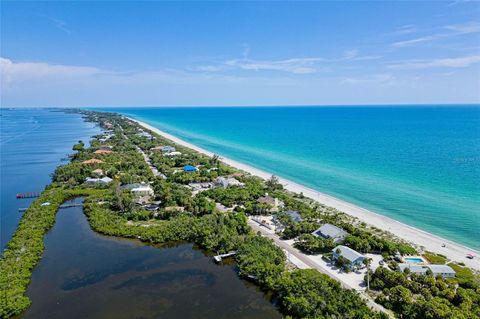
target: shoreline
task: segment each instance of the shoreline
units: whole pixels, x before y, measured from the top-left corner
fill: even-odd
[[[361,221],[365,222],[370,225],[389,232],[401,239],[412,243],[416,246],[421,246],[426,250],[445,255],[449,260],[466,263],[465,265],[476,270],[480,270],[479,251],[422,230],[352,204],[329,195],[325,194],[282,177],[278,177],[280,183],[284,185],[284,188],[292,192],[301,193],[305,196],[325,205],[332,207],[346,214],[357,218]],[[208,156],[212,156],[214,153],[192,144],[137,119],[122,115],[125,117],[145,128],[152,131],[169,140],[180,145],[191,149]],[[274,173],[268,172],[220,155],[220,160],[226,164],[264,179],[270,178]],[[475,259],[467,259],[466,254],[473,253],[477,255]],[[441,247],[444,243],[447,247]]]

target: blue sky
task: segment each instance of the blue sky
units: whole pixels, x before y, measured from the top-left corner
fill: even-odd
[[[43,2],[1,1],[1,106],[85,106],[290,105],[449,103],[480,103],[480,2],[466,1],[412,1],[244,2],[200,2],[54,1]]]

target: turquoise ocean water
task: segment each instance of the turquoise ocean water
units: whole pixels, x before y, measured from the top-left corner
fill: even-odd
[[[237,108],[128,108],[102,109],[106,111],[114,111],[143,121],[208,150],[270,172],[392,218],[476,249],[480,248],[480,106],[453,106],[365,107],[295,107]]]

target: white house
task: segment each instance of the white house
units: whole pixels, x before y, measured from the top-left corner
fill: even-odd
[[[99,185],[106,185],[113,181],[112,180],[112,179],[108,177],[98,178],[89,178],[91,177],[86,178],[86,184]]]
[[[182,153],[178,151],[174,151],[170,152],[163,154],[166,156],[172,156],[170,157],[178,156],[182,155]]]
[[[227,177],[221,176],[214,180],[213,183],[216,187],[225,188],[226,188],[230,186],[236,186],[243,187],[246,185],[245,184],[232,177]]]
[[[407,263],[400,263],[402,264],[398,264],[398,270],[403,271],[408,268],[410,271],[412,273],[425,275],[429,269],[430,270],[431,270],[434,276],[440,275],[444,278],[454,278],[456,274],[454,270],[450,267],[446,265],[437,265],[433,264],[425,265],[418,265]]]
[[[121,188],[124,189],[128,190],[136,196],[153,196],[154,192],[150,185],[149,185],[145,183],[135,183],[131,184],[127,184],[122,186]]]

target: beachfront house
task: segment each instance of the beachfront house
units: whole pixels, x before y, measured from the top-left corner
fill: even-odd
[[[140,137],[144,137],[148,139],[154,139],[154,138],[150,133],[146,132],[145,131],[140,129],[138,133],[136,135]]]
[[[435,264],[427,265],[417,265],[409,263],[399,263],[398,266],[398,270],[403,272],[407,269],[409,269],[410,273],[420,274],[422,275],[426,275],[427,271],[430,270],[432,271],[434,277],[440,274],[444,278],[454,278],[456,274],[454,270],[450,267],[446,265],[433,265]]]
[[[215,187],[226,188],[230,186],[234,186],[243,187],[245,186],[245,184],[232,177],[227,177],[221,176],[214,180],[213,183]]]
[[[198,168],[194,166],[190,165],[186,165],[183,167],[183,171],[186,172],[194,172],[198,171]]]
[[[268,195],[266,195],[259,198],[258,198],[257,202],[260,204],[268,205],[271,207],[269,211],[272,212],[278,212],[279,210],[284,208],[284,203],[277,198],[274,198]]]
[[[332,250],[332,260],[336,261],[341,257],[347,262],[344,266],[352,270],[363,267],[363,262],[365,258],[365,256],[358,252],[348,247],[341,245],[339,245]]]
[[[92,185],[106,185],[113,181],[112,180],[112,179],[108,177],[98,178],[92,178],[88,177],[87,179],[86,177],[86,183]]]
[[[321,237],[325,239],[327,239],[331,238],[336,243],[338,243],[344,240],[347,235],[348,237],[348,233],[342,229],[334,225],[328,223],[323,225],[312,233],[314,236]]]
[[[163,154],[166,156],[175,157],[173,156],[178,156],[182,155],[182,153],[177,151],[172,151],[174,152],[170,152]]]
[[[135,196],[153,196],[154,192],[150,185],[149,185],[145,183],[133,183],[131,184],[122,185],[120,189],[128,190]]]
[[[174,152],[176,151],[175,147],[166,145],[167,146],[162,146],[161,149],[162,152],[165,153],[169,153]]]

